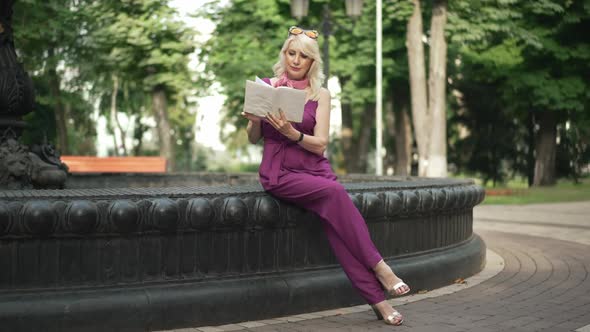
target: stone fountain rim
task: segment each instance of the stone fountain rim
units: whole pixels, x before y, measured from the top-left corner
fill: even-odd
[[[99,188],[77,189],[39,189],[17,190],[0,190],[0,199],[20,199],[27,198],[31,199],[54,198],[71,198],[80,197],[94,198],[152,196],[159,196],[178,197],[190,195],[215,195],[248,194],[262,194],[266,192],[260,184],[240,184],[238,185],[209,185],[187,186],[147,187],[123,188]],[[403,178],[406,180],[398,180],[387,177],[380,181],[374,181],[374,176],[369,182],[361,178],[351,178],[354,182],[341,182],[345,189],[349,191],[382,190],[400,189],[404,190],[453,187],[475,185],[474,180],[439,178]]]

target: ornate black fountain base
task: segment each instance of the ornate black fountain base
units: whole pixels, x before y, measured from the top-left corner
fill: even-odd
[[[9,331],[142,331],[227,323],[314,311],[363,303],[352,288],[331,252],[317,216],[275,199],[267,194],[257,185],[140,189],[113,189],[14,191],[0,191],[0,326]],[[345,184],[349,194],[365,218],[376,246],[403,279],[409,282],[414,290],[433,289],[479,272],[485,263],[485,244],[472,231],[472,208],[483,199],[483,190],[469,181],[415,179],[401,182],[391,181]]]
[[[58,153],[48,143],[38,144],[31,148],[20,143],[19,138],[26,124],[21,118],[33,110],[34,100],[34,94],[32,81],[22,66],[18,61],[14,46],[12,31],[12,7],[14,0],[1,0],[0,5],[0,141],[0,190],[7,189],[29,189],[34,188],[53,189],[62,188],[66,180],[67,167],[60,161]]]

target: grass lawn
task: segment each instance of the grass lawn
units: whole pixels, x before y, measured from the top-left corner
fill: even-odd
[[[587,177],[578,184],[574,184],[571,180],[560,180],[555,186],[549,187],[536,187],[528,188],[526,182],[522,181],[512,181],[503,187],[486,187],[486,197],[482,204],[529,204],[536,203],[559,202],[579,201],[590,200],[590,178]]]

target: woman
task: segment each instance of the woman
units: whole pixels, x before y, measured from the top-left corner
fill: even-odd
[[[317,41],[318,32],[291,27],[279,55],[279,60],[273,67],[275,77],[264,81],[275,86],[287,86],[307,91],[307,96],[302,123],[289,123],[283,112],[279,115],[267,114],[265,119],[246,113],[241,113],[249,121],[247,127],[249,141],[255,145],[262,136],[264,140],[264,152],[259,171],[260,179],[263,188],[274,196],[314,212],[321,217],[323,226],[333,251],[353,285],[372,307],[379,319],[385,318],[385,323],[392,325],[401,325],[404,317],[385,300],[384,287],[391,295],[398,296],[408,293],[410,289],[391,269],[383,260],[371,240],[366,223],[333,172],[328,160],[322,155],[328,144],[331,95],[328,90],[321,87],[324,78],[322,72],[322,62]]]

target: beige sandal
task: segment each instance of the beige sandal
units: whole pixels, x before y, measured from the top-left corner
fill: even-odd
[[[388,291],[389,294],[393,296],[401,296],[406,294],[410,292],[410,288],[405,282],[401,281],[396,284],[389,290]],[[407,289],[407,290],[403,292],[398,294],[396,291],[405,286]]]
[[[371,307],[376,315],[378,320],[384,320],[384,323],[388,325],[398,326],[402,325],[404,319],[401,313],[394,309],[394,312],[386,317],[383,317],[382,315],[376,307],[372,306]],[[399,316],[399,319],[395,319],[398,318]]]

